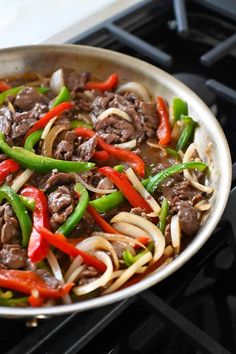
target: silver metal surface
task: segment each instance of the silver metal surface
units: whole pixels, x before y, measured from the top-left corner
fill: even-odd
[[[30,317],[41,315],[58,315],[78,311],[82,311],[106,305],[134,295],[143,290],[159,282],[174,272],[190,259],[202,246],[213,232],[224,210],[228,198],[231,182],[232,167],[230,154],[227,142],[221,127],[209,109],[191,90],[167,73],[149,64],[129,56],[107,50],[84,46],[62,45],[37,45],[0,50],[0,77],[34,71],[45,75],[61,67],[69,67],[81,71],[91,71],[96,78],[104,79],[112,72],[117,72],[121,81],[137,81],[141,83],[155,96],[163,95],[170,103],[175,96],[179,96],[188,102],[189,112],[200,124],[195,137],[195,142],[202,155],[207,156],[206,162],[210,164],[210,185],[214,187],[215,191],[212,198],[214,205],[209,216],[204,225],[186,249],[171,263],[153,273],[138,283],[132,286],[108,295],[68,305],[63,305],[51,307],[31,308],[16,308],[0,307],[0,316],[5,316],[9,318]],[[205,153],[210,142],[212,146],[210,156]]]

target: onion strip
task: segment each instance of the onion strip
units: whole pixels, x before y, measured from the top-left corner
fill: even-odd
[[[154,262],[158,260],[163,254],[165,247],[165,239],[162,233],[157,227],[156,225],[145,219],[140,216],[126,212],[121,212],[115,216],[111,221],[112,223],[117,222],[127,222],[127,221],[131,224],[139,227],[148,233],[151,238],[154,242],[155,247],[153,260]]]
[[[97,121],[100,121],[106,118],[107,116],[111,115],[115,115],[129,122],[132,122],[132,118],[125,112],[118,108],[116,108],[112,107],[107,109],[97,116]]]
[[[42,150],[42,155],[45,156],[51,157],[52,155],[52,150],[54,141],[58,135],[58,134],[67,129],[64,125],[55,125],[49,132],[45,138],[43,143]]]
[[[11,186],[12,189],[16,192],[18,192],[22,187],[29,179],[33,174],[35,172],[29,169],[26,169],[25,171],[18,176],[16,178]]]
[[[117,230],[122,234],[133,237],[133,238],[137,238],[141,236],[149,237],[149,235],[148,233],[144,231],[140,228],[134,225],[132,225],[127,222],[118,222],[113,224],[113,227]]]
[[[142,243],[138,241],[134,238],[127,236],[119,234],[114,234],[99,232],[93,232],[92,236],[99,236],[103,237],[107,240],[113,242],[121,242],[129,244],[131,247],[135,247],[137,245],[142,248],[146,249],[146,248]]]
[[[132,139],[132,140],[122,143],[118,144],[114,144],[114,146],[124,149],[131,149],[135,147],[137,143],[137,140],[136,139]]]
[[[64,275],[64,278],[67,283],[67,280],[70,276],[81,264],[83,260],[81,256],[79,255],[76,257],[75,257],[73,261],[70,265],[70,266],[67,271]]]
[[[120,268],[119,267],[119,261],[116,253],[115,250],[112,245],[109,241],[100,236],[90,236],[81,242],[76,245],[77,248],[84,251],[89,252],[92,250],[96,250],[101,249],[107,251],[111,254],[112,259],[116,269]]]
[[[86,269],[86,266],[85,265],[81,265],[81,266],[75,269],[70,275],[67,280],[67,282],[75,282],[80,274],[81,273]]]
[[[158,213],[160,210],[160,206],[147,190],[143,186],[131,167],[125,171],[128,177],[128,178],[133,185],[134,187],[145,200],[154,212]]]
[[[128,279],[129,279],[145,264],[149,262],[152,258],[152,254],[151,252],[147,252],[121,274],[121,276],[109,287],[103,292],[103,295],[108,294],[115,291],[119,288],[125,283],[126,283]]]
[[[61,270],[61,269],[57,260],[57,259],[54,254],[50,249],[47,256],[47,259],[53,273],[53,274],[57,280],[61,281],[63,284],[65,283],[64,280]],[[71,299],[69,295],[67,295],[63,297],[63,299],[64,303],[69,304],[73,303],[72,302]]]
[[[200,211],[205,211],[209,210],[212,206],[213,205],[205,200],[203,200],[201,201],[195,205],[194,204],[194,208],[195,208]]]
[[[44,140],[48,134],[51,128],[58,117],[57,116],[55,117],[50,120],[49,121],[44,128],[43,133],[42,131],[41,139]]]
[[[85,188],[89,190],[98,194],[110,194],[114,192],[115,191],[117,191],[117,189],[100,189],[92,186],[88,184],[78,175],[76,177],[80,183],[84,185]]]
[[[125,92],[130,92],[134,93],[145,102],[149,102],[150,100],[150,96],[147,90],[143,85],[136,82],[133,82],[131,81],[121,85],[117,88],[116,93],[121,94]]]
[[[53,73],[50,80],[50,87],[54,93],[58,94],[63,86],[64,86],[63,70],[61,68],[53,72]]]
[[[179,218],[178,214],[175,214],[171,219],[170,229],[171,233],[171,238],[172,244],[175,249],[179,249],[180,245],[181,230],[180,227]]]
[[[197,189],[205,193],[209,194],[213,192],[213,190],[211,187],[200,184],[197,180],[196,176],[187,169],[186,168],[183,172],[185,178]],[[185,153],[183,159],[183,163],[188,162],[190,162],[190,159],[196,149],[196,146],[193,142],[188,148]]]
[[[89,293],[98,288],[105,286],[110,280],[112,276],[113,270],[113,266],[112,262],[110,258],[106,253],[101,251],[96,251],[98,252],[95,252],[96,257],[100,259],[106,266],[107,267],[105,272],[103,273],[101,277],[87,284],[79,286],[73,288],[73,292],[78,296],[83,295]]]

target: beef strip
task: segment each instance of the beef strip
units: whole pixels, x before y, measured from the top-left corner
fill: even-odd
[[[74,184],[76,181],[74,175],[68,173],[58,172],[57,173],[53,173],[50,175],[49,175],[47,179],[43,185],[41,185],[41,188],[47,191],[48,190],[52,189],[52,188],[60,185],[69,184]]]
[[[6,203],[6,204],[0,206],[0,244],[4,244],[15,243],[19,242],[20,231],[19,230],[19,226],[18,222],[10,205]]]
[[[90,77],[90,73],[86,72],[78,73],[74,70],[72,69],[64,68],[63,71],[64,81],[66,88],[67,86],[70,91],[83,91],[85,88],[85,84],[89,81]]]
[[[96,143],[96,138],[95,136],[86,141],[82,142],[82,140],[79,136],[78,138],[75,133],[71,131],[67,131],[63,139],[60,141],[55,150],[53,154],[53,156],[57,159],[67,160],[80,161],[89,161],[93,155],[95,151]]]
[[[153,136],[157,127],[158,122],[158,118],[154,103],[150,102],[148,103],[142,102],[132,94],[128,93],[123,96],[109,92],[105,92],[103,96],[97,96],[92,103],[92,110],[90,115],[96,131],[108,142],[113,143],[113,142],[118,143],[130,140],[130,139],[136,137],[140,143],[146,136],[149,137]],[[111,115],[101,121],[96,120],[99,114],[111,107],[118,108],[127,113],[132,119],[132,124],[120,118],[115,115]]]
[[[36,103],[34,107],[30,111],[26,112],[21,112],[23,113],[16,112],[13,120],[12,131],[12,139],[22,136],[26,134],[29,129],[47,110],[47,106],[39,103]]]
[[[199,223],[197,211],[188,201],[185,201],[181,200],[178,204],[179,213],[178,211],[180,226],[181,230],[187,235],[190,236],[195,235],[200,228],[200,221]]]
[[[0,131],[4,134],[7,139],[7,142],[11,141],[11,135],[13,119],[13,114],[7,107],[3,107],[1,108],[0,109]]]
[[[189,181],[185,180],[178,182],[177,182],[172,179],[168,180],[170,181],[165,181],[161,188],[163,194],[166,199],[170,202],[173,207],[181,200],[186,200],[190,202],[192,204],[194,199],[201,200],[201,193],[191,185]]]
[[[97,277],[99,274],[97,270],[94,267],[90,266],[92,267],[87,267],[85,270],[80,273],[78,277],[79,281],[79,285],[84,285],[89,283],[97,279]]]
[[[33,109],[36,103],[40,103],[46,105],[48,104],[48,98],[44,95],[38,92],[35,88],[31,87],[27,87],[24,89],[19,93],[17,95],[14,102],[14,105],[18,108],[23,111],[29,111]]]
[[[20,245],[16,244],[4,244],[3,247],[0,252],[0,267],[4,268],[15,269],[23,269],[27,267],[27,253],[26,249],[23,249]]]
[[[36,273],[46,282],[49,287],[56,289],[60,284],[60,282],[51,274],[46,270],[44,269],[39,269],[35,271],[37,272]]]
[[[64,185],[57,187],[56,191],[50,193],[48,197],[48,202],[50,217],[50,224],[53,230],[55,231],[59,226],[65,222],[69,215],[73,212],[75,203],[75,197],[74,193],[70,189],[70,188]]]

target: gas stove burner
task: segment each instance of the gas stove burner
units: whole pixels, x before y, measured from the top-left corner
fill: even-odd
[[[195,92],[209,107],[212,106],[216,99],[216,95],[210,91],[209,90],[206,86],[206,83],[207,79],[202,76],[194,74],[188,73],[177,73],[173,75],[175,76],[174,77],[179,80]]]

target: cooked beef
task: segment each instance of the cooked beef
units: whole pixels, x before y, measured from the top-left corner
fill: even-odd
[[[23,269],[27,267],[27,254],[26,249],[23,249],[20,245],[14,244],[5,244],[7,245],[3,245],[3,247],[0,252],[0,267],[3,266],[4,268],[15,269]]]
[[[31,87],[27,87],[24,89],[19,93],[17,95],[14,102],[14,105],[23,111],[28,111],[34,108],[35,104],[38,103],[44,104],[46,105],[48,104],[48,100],[46,96],[38,92],[35,88]]]
[[[60,284],[60,282],[51,274],[46,270],[44,269],[38,269],[36,272],[47,284],[50,287],[56,289]]]
[[[45,182],[47,183],[41,186],[42,189],[49,190],[56,186],[67,184],[74,184],[75,182],[75,178],[72,174],[60,172],[56,172],[58,173],[53,173],[49,176]]]
[[[132,94],[120,95],[109,92],[105,92],[104,96],[97,96],[92,103],[92,110],[90,115],[96,130],[107,142],[115,142],[117,143],[127,141],[137,136],[139,143],[143,140],[145,136],[150,137],[155,134],[155,131],[157,127],[158,119],[154,103],[148,103],[142,102],[133,95]],[[98,114],[111,107],[119,108],[128,114],[132,119],[132,124],[114,115],[109,116],[105,119],[101,121],[97,121]]]
[[[5,205],[0,206],[0,243],[2,244],[17,243],[19,238],[19,226],[18,222],[10,205],[6,203]]]
[[[12,127],[12,139],[22,136],[26,134],[29,129],[47,110],[47,106],[39,103],[36,103],[36,105],[30,111],[21,113],[17,112],[15,114]]]
[[[103,177],[101,173],[97,172],[97,169],[95,168],[91,170],[90,171],[81,173],[80,175],[83,180],[88,184],[93,185],[91,186],[97,187],[99,183]]]
[[[74,70],[65,68],[64,70],[63,68],[64,78],[64,82],[66,86],[71,91],[81,91],[85,89],[85,84],[89,81],[90,77],[90,73],[86,72],[80,73],[78,73]]]
[[[79,285],[84,285],[89,283],[95,280],[99,274],[97,270],[94,267],[90,266],[92,267],[87,267],[85,270],[80,273],[78,277],[79,281]]]
[[[4,107],[0,108],[0,131],[7,137],[9,137],[11,133],[11,128],[13,121],[13,114],[7,107]]]
[[[80,222],[75,229],[74,233],[75,237],[77,236],[81,236],[86,237],[91,235],[91,234],[94,230],[95,223],[94,219],[90,216],[90,214],[86,212],[84,216],[83,217]]]
[[[93,155],[95,151],[96,143],[96,138],[95,136],[86,141],[82,142],[81,138],[76,136],[76,134],[71,131],[68,131],[65,135],[64,137],[57,146],[54,152],[54,157],[57,159],[67,160],[80,161],[89,161]]]
[[[144,217],[145,219],[146,217],[145,210],[140,207],[134,207],[136,208],[132,208],[130,212],[132,214],[133,214]]]
[[[95,129],[100,136],[108,143],[120,143],[125,142],[132,139],[136,134],[135,130],[132,124],[127,121],[123,119],[121,119],[115,115],[111,115],[100,121],[98,121],[95,125]]]
[[[77,147],[76,152],[76,158],[73,158],[73,160],[77,159],[75,160],[89,161],[93,155],[95,151],[96,145],[96,136],[94,136]]]
[[[189,181],[185,180],[175,183],[174,179],[170,179],[168,185],[168,181],[163,184],[161,188],[163,194],[165,198],[167,198],[170,203],[171,203],[173,207],[180,201],[178,200],[187,200],[191,202],[192,202],[193,198],[197,196],[199,200],[199,191],[192,186]]]
[[[65,222],[67,218],[73,211],[75,203],[75,196],[72,190],[68,187],[64,185],[58,187],[56,191],[50,193],[48,197],[48,203],[50,215],[51,215],[50,220],[50,224],[53,230],[56,230],[59,226]]]
[[[187,235],[191,236],[197,233],[197,232],[200,228],[200,223],[198,219],[198,215],[196,209],[187,201],[185,201],[181,200],[178,204],[178,206],[179,212],[178,212],[181,230]]]

